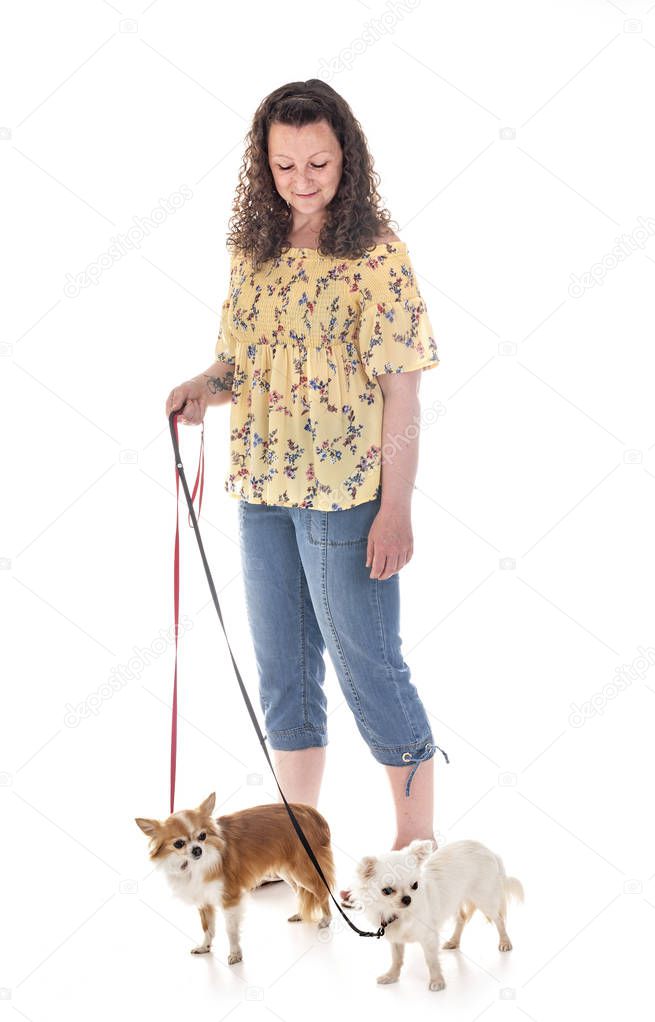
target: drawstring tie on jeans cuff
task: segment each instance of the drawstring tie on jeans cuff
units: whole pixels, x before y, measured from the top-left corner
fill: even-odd
[[[416,764],[410,773],[406,783],[405,796],[409,798],[411,782],[420,763],[431,757],[431,749],[438,749],[444,756],[447,764],[449,759],[445,751],[438,746],[427,742],[424,753],[419,756],[414,756],[409,752],[403,753],[402,758],[404,762]]]

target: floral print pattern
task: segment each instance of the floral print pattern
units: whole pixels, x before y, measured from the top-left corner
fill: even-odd
[[[322,510],[342,510],[376,498],[381,494],[381,460],[383,395],[377,379],[381,374],[430,369],[440,363],[425,303],[419,291],[406,244],[396,240],[374,246],[360,260],[325,256],[310,248],[292,248],[278,258],[269,259],[257,272],[239,252],[231,252],[229,292],[222,309],[214,357],[234,367],[230,415],[230,466],[223,485],[229,495],[252,502]]]

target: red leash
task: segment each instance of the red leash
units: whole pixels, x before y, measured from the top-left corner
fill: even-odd
[[[171,736],[170,784],[170,814],[174,813],[174,806],[176,771],[177,737],[177,690],[178,646],[179,614],[179,496],[180,464],[175,466],[176,482],[176,525],[174,559],[174,613],[175,635],[175,660],[172,713]],[[201,442],[198,468],[191,501],[192,505],[200,484],[197,518],[200,518],[203,491],[204,487],[204,421],[201,425]],[[175,437],[179,444],[177,417],[173,417],[173,422]],[[189,527],[193,528],[190,512],[188,511]]]

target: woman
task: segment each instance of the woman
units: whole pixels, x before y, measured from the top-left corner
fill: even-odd
[[[173,389],[166,403],[166,414],[180,409],[182,423],[200,424],[208,406],[231,402],[230,470],[224,488],[239,501],[239,527],[246,603],[258,669],[260,701],[279,782],[288,801],[317,805],[327,746],[324,651],[326,646],[360,733],[389,778],[396,812],[395,849],[418,837],[435,841],[433,827],[433,738],[428,718],[399,647],[399,572],[412,557],[411,498],[418,462],[419,375],[440,362],[425,306],[417,287],[406,246],[389,227],[389,212],[379,209],[378,182],[361,127],[346,102],[328,85],[317,79],[279,87],[260,104],[251,127],[232,220],[230,281],[215,352],[217,361],[205,372]]]

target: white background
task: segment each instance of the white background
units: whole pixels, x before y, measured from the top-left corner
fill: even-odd
[[[3,515],[0,580],[5,628],[0,770],[3,902],[0,1009],[28,1020],[137,1017],[327,1018],[344,1009],[390,1018],[423,1009],[461,1020],[647,1017],[655,904],[651,779],[655,672],[652,523],[655,506],[653,375],[655,5],[643,0],[456,2],[220,4],[156,0],[144,7],[105,2],[4,4],[1,44],[2,299]],[[421,403],[442,413],[424,427],[413,511],[415,555],[401,574],[403,651],[450,764],[436,753],[436,826],[440,844],[469,836],[489,844],[525,885],[526,903],[509,909],[510,954],[499,954],[495,930],[476,915],[458,952],[442,952],[447,989],[430,994],[420,948],[411,946],[399,985],[376,986],[390,954],[383,942],[359,939],[338,916],[327,944],[310,925],[291,927],[292,891],[282,884],[249,896],[242,965],[229,967],[221,922],[212,956],[189,955],[201,934],[195,911],[176,901],[147,861],[147,843],[133,817],[167,815],[173,657],[171,637],[175,494],[174,460],[163,402],[172,386],[211,365],[228,267],[225,238],[246,132],[260,99],[281,84],[320,76],[346,97],[366,134],[387,205],[409,250],[439,343],[440,368],[422,377]],[[215,790],[220,814],[277,798],[276,787],[242,700],[181,495],[182,611],[192,624],[181,640],[177,808],[194,806]],[[321,809],[330,822],[343,887],[357,858],[390,846],[395,828],[386,777],[363,743],[328,665],[329,747]],[[233,650],[254,702],[257,679],[244,608],[235,502],[222,490],[228,450],[228,407],[210,409],[205,424],[207,478],[200,525]],[[113,241],[153,216],[161,219],[109,266],[102,262]],[[186,476],[194,480],[201,431],[180,426]],[[160,212],[183,185],[193,193],[174,213]],[[69,288],[82,273],[97,274],[93,285]],[[618,238],[629,254],[611,259]],[[109,699],[107,682],[125,681]]]

